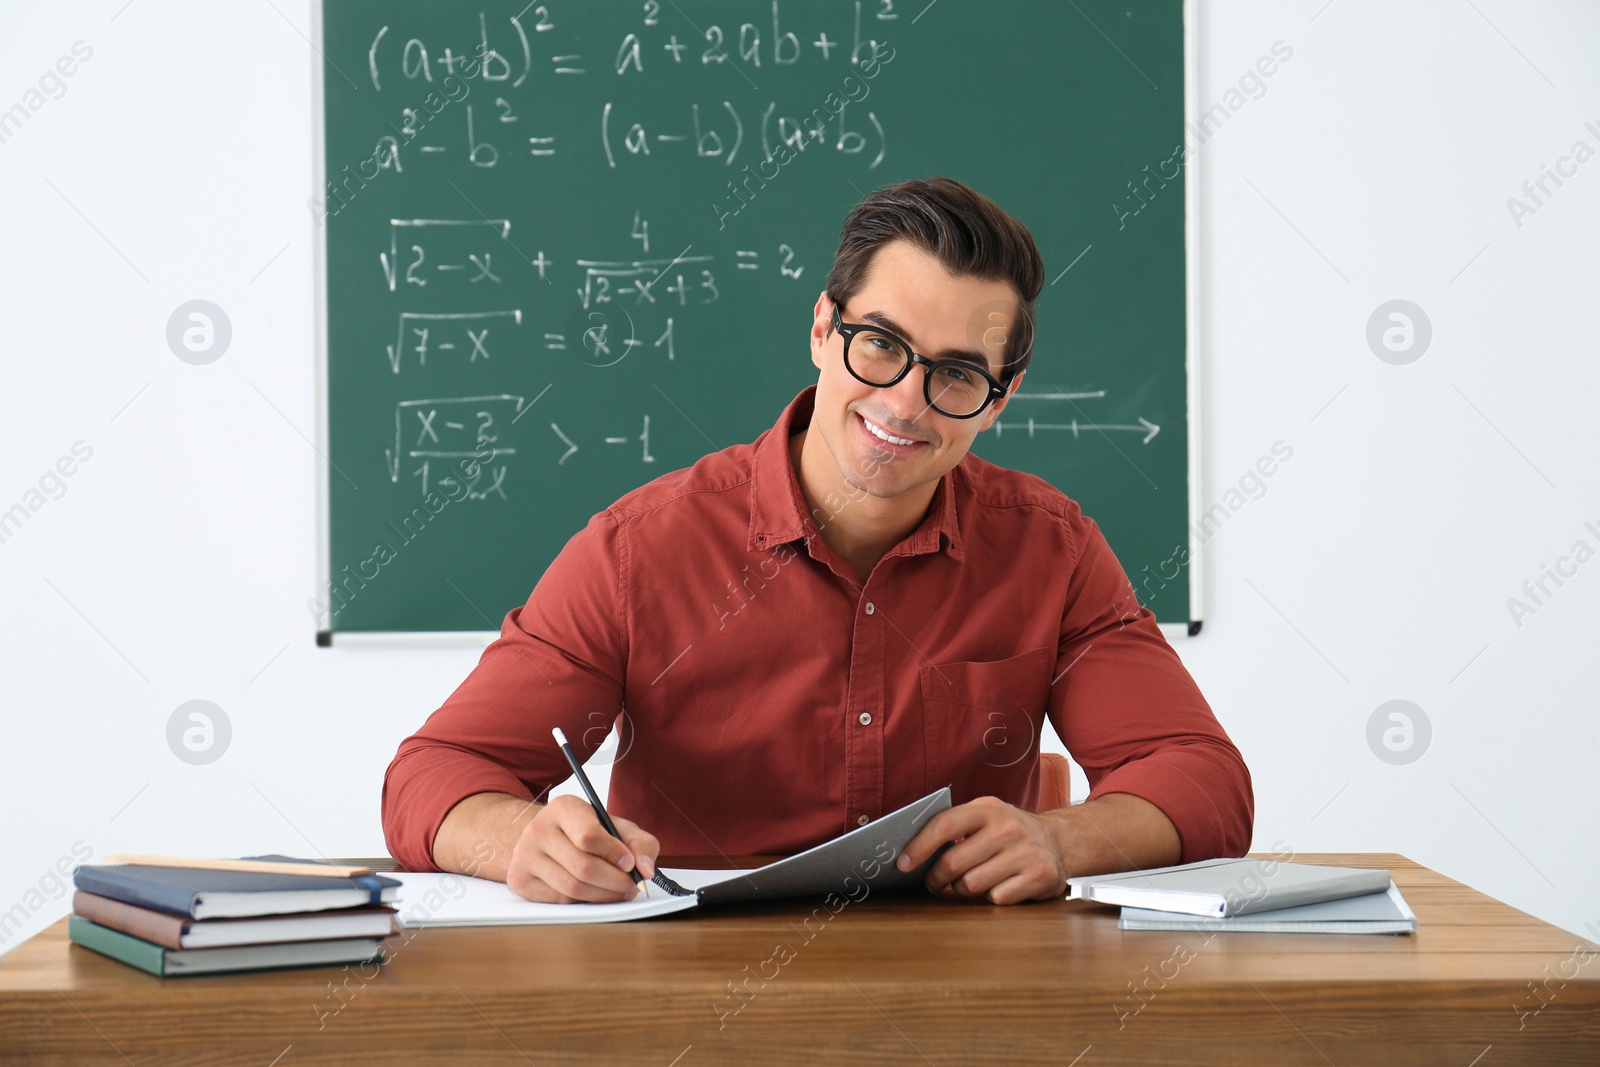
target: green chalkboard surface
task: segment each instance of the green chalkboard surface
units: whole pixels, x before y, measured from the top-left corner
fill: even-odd
[[[455,4],[323,0],[320,13],[320,184],[309,205],[321,236],[323,584],[309,604],[321,638],[336,632],[495,630],[573,533],[628,489],[765,430],[795,393],[815,380],[805,335],[847,211],[868,191],[909,177],[948,175],[969,183],[1028,224],[1047,260],[1033,364],[1020,394],[974,448],[985,459],[1039,474],[1082,503],[1163,622],[1190,623],[1190,397],[1186,334],[1183,9],[1178,0],[973,3],[884,0],[696,0]]]

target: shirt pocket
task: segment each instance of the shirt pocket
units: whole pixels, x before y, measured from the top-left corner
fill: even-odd
[[[1054,659],[1051,647],[1040,647],[1007,659],[927,665],[919,672],[928,791],[951,785],[954,805],[991,795],[1028,810],[1037,802],[1039,739],[1044,724]]]

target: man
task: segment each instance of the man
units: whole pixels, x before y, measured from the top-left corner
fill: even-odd
[[[968,450],[999,414],[1027,371],[1044,264],[1024,226],[955,180],[910,181],[870,195],[850,214],[809,334],[817,378],[753,444],[733,446],[627,494],[570,541],[464,683],[398,752],[386,776],[382,810],[388,845],[404,866],[500,878],[522,897],[548,902],[619,901],[636,894],[629,871],[651,876],[658,854],[795,853],[951,784],[955,806],[931,819],[897,860],[908,871],[950,843],[925,878],[929,890],[1001,904],[1061,897],[1067,877],[1244,853],[1250,841],[1254,804],[1247,769],[1091,520],[1042,479],[991,465]],[[570,773],[550,731],[559,725],[586,759],[616,724],[622,739],[607,803],[624,841],[606,835],[589,804],[569,795],[537,802]],[[1086,803],[1035,814],[1039,737],[1047,716],[1089,778]]]

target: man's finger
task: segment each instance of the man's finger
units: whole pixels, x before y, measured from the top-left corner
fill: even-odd
[[[614,818],[613,821],[627,846],[634,856],[640,874],[646,878],[652,878],[655,872],[655,861],[660,851],[659,839],[641,829],[629,820]]]
[[[1017,857],[1001,853],[969,867],[951,880],[950,885],[957,894],[965,898],[979,898],[1011,879],[1022,871]]]
[[[1037,879],[1030,878],[1026,873],[1019,873],[1002,880],[987,890],[989,899],[997,905],[1013,904],[1042,899],[1056,899],[1055,880],[1047,884],[1040,884]],[[1063,888],[1061,895],[1066,894]]]
[[[587,901],[614,901],[626,898],[635,889],[631,876],[623,872],[611,861],[582,850],[572,842],[563,838],[547,843],[545,856],[550,865],[535,872],[554,888],[568,896]]]
[[[973,834],[952,845],[930,867],[925,878],[925,884],[929,891],[937,893],[973,869],[1002,853],[1001,846],[990,839],[991,835]]]
[[[593,807],[584,802],[577,806],[568,806],[562,811],[560,825],[563,834],[578,850],[599,857],[619,870],[632,870],[635,865],[633,853],[623,842],[614,837],[601,825]]]
[[[517,867],[508,872],[507,885],[518,895],[537,902],[553,903],[594,902],[595,897],[603,895],[601,890],[584,883],[542,850],[535,850]],[[605,899],[616,899],[612,896]]]
[[[950,808],[930,819],[906,847],[897,861],[898,868],[903,871],[914,869],[945,844],[975,832],[983,823],[982,811],[972,811],[971,804]]]

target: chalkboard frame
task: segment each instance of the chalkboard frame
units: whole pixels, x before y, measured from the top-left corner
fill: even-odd
[[[1160,622],[1161,631],[1169,639],[1200,634],[1204,620],[1204,543],[1194,536],[1201,519],[1203,412],[1200,382],[1202,359],[1201,261],[1199,215],[1203,171],[1197,162],[1186,164],[1184,192],[1186,462],[1187,466],[1187,572],[1189,584],[1189,622]],[[316,461],[314,465],[315,517],[315,590],[327,589],[331,576],[331,481],[328,456],[330,436],[327,225],[318,225],[313,215],[313,310]],[[497,630],[422,631],[339,631],[318,628],[314,637],[318,647],[346,647],[399,646],[484,648],[500,635]],[[325,72],[323,31],[325,0],[311,0],[312,91],[311,97],[312,173],[309,204],[326,190]],[[1198,0],[1181,0],[1185,131],[1196,128],[1200,109]]]
[[[1188,504],[1190,619],[1186,627],[1176,624],[1162,627],[1169,637],[1178,634],[1191,637],[1200,634],[1204,616],[1202,593],[1202,543],[1193,535],[1200,528],[1202,476],[1202,399],[1200,385],[1201,351],[1201,310],[1200,297],[1201,267],[1199,234],[1201,169],[1198,159],[1186,172],[1185,207],[1186,345]],[[1198,127],[1200,107],[1198,0],[1183,0],[1184,109],[1185,131]]]

